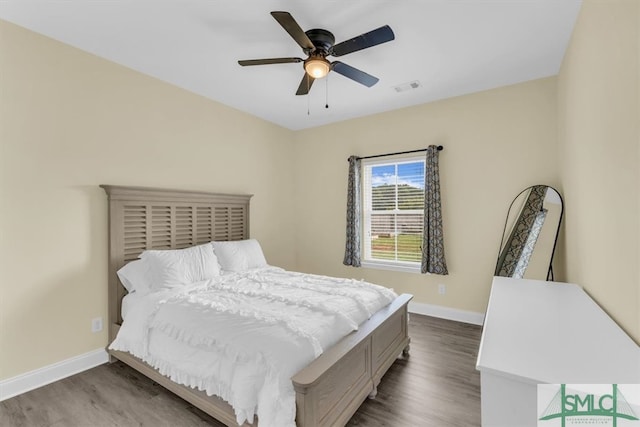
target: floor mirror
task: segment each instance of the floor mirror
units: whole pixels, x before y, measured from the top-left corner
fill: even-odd
[[[535,185],[525,189],[518,194],[512,202],[508,211],[495,270],[495,276],[543,280],[554,280],[553,265],[553,259],[559,230],[563,215],[563,200],[558,191],[548,185]]]

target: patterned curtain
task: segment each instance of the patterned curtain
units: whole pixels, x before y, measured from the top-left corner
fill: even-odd
[[[360,186],[361,168],[361,160],[356,156],[352,156],[348,158],[349,164],[348,189],[346,227],[346,239],[345,252],[343,264],[357,267],[361,266],[360,226],[361,206]]]
[[[441,206],[439,172],[439,168],[438,164],[439,156],[439,151],[435,145],[432,145],[427,148],[425,173],[425,193],[424,224],[422,250],[421,272],[444,275],[448,274],[445,258]]]
[[[547,211],[543,209],[543,204],[548,186],[544,185],[537,185],[532,187],[520,215],[517,220],[506,244],[498,260],[496,276],[522,278],[526,269],[542,226],[546,217]]]

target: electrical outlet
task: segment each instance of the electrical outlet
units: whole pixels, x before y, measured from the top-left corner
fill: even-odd
[[[446,285],[444,284],[439,284],[438,287],[438,293],[441,295],[445,295],[446,293]]]
[[[102,331],[103,327],[103,322],[102,317],[100,317],[92,319],[91,324],[91,329],[93,333],[99,332]]]

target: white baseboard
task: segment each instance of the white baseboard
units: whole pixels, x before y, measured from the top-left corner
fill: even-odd
[[[411,313],[419,314],[467,323],[477,325],[482,325],[484,321],[484,313],[473,312],[435,305],[420,303],[410,301],[408,307],[408,311]]]
[[[108,354],[105,349],[98,349],[69,359],[7,379],[0,382],[0,401],[5,400],[70,376],[103,364],[108,361]]]

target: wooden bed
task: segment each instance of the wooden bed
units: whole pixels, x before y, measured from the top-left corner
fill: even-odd
[[[249,202],[252,195],[237,195],[148,188],[102,185],[109,198],[109,247],[108,310],[109,342],[113,341],[121,324],[121,302],[126,293],[117,276],[116,271],[147,249],[179,249],[215,240],[221,241],[249,239]],[[404,293],[360,326],[359,330],[349,334],[292,378],[296,394],[296,424],[300,427],[345,425],[367,396],[375,397],[377,386],[384,374],[400,354],[408,356],[409,346],[407,305],[413,296]],[[128,353],[109,350],[110,356],[132,367],[228,426],[238,426],[232,407],[221,399],[175,383],[144,362]]]

